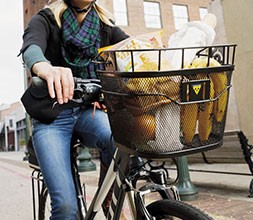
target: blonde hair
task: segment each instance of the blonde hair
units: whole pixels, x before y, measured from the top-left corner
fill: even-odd
[[[61,1],[56,1],[44,7],[51,9],[55,17],[57,23],[60,28],[61,26],[61,18],[64,12],[67,8],[68,6],[63,2],[65,1],[59,0]],[[95,2],[93,7],[97,12],[100,19],[106,24],[110,26],[114,26],[114,22],[115,20],[112,14],[111,13],[96,2]]]

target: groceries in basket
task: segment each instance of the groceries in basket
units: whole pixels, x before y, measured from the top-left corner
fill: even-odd
[[[149,113],[145,113],[141,115],[137,115],[133,116],[132,120],[134,129],[132,136],[132,141],[137,144],[140,151],[158,152],[162,153],[164,152],[181,150],[183,148],[183,144],[181,144],[179,139],[180,135],[180,107],[174,103],[170,103],[172,104],[162,106],[158,108],[153,114]],[[143,145],[144,142],[147,146]]]
[[[163,46],[161,37],[164,31],[155,32],[139,35],[135,37],[131,37],[110,47],[100,49],[100,51],[107,50],[107,49],[115,51],[114,55],[116,59],[117,67],[119,72],[139,72],[141,71],[147,73],[151,71],[167,70],[171,69],[169,62],[166,56],[163,56],[165,51],[159,51]],[[179,98],[180,82],[175,82],[173,78],[168,76],[164,77],[159,77],[134,78],[125,79],[125,83],[126,92],[131,93],[140,94],[140,96],[136,95],[126,100],[126,105],[131,112],[135,115],[142,114],[160,105],[166,104],[171,102],[171,100],[175,100]],[[167,96],[157,96],[153,94],[163,94]],[[146,93],[146,97],[142,95]],[[150,49],[147,51],[144,49]]]
[[[163,30],[155,32],[144,34],[133,37],[128,38],[114,45],[109,49],[113,50],[117,50],[116,54],[117,66],[118,70],[122,72],[131,72],[150,71],[154,70],[157,71],[159,67],[162,69],[169,69],[169,63],[165,56],[164,58],[162,52],[161,56],[163,57],[159,60],[158,51],[156,50],[153,51],[149,49],[156,49],[163,48],[162,38]],[[146,48],[149,51],[145,51]]]
[[[141,114],[143,115],[138,115],[133,117],[133,125],[136,131],[134,135],[133,134],[134,141],[140,142],[140,141],[142,142],[146,140],[147,141],[155,139],[156,120],[154,115],[150,114]]]
[[[219,45],[215,46],[201,46],[191,62],[186,68],[176,69],[170,69],[163,71],[157,71],[129,72],[119,71],[114,65],[111,69],[107,69],[100,72],[101,80],[108,108],[108,114],[116,146],[127,152],[149,158],[165,158],[172,157],[205,151],[221,146],[224,132],[228,98],[232,74],[234,69],[235,45]],[[119,51],[109,50],[104,52],[105,57],[111,57],[114,62],[115,54]],[[217,50],[220,55],[216,61]],[[174,50],[165,48],[162,50]],[[184,48],[181,50],[188,50],[188,48]],[[159,48],[153,51],[160,51]]]
[[[125,104],[127,108],[133,115],[137,115],[142,114],[157,108],[160,106],[170,103],[172,100],[176,100],[179,98],[180,90],[180,83],[174,81],[169,77],[148,77],[146,78],[130,78],[126,84],[126,89],[128,89],[128,92],[135,94],[127,99]]]
[[[201,22],[191,22],[170,37],[168,48],[163,48],[160,32],[156,32],[129,38],[109,48],[107,54],[105,50],[105,57],[111,58],[112,67],[105,70],[104,78],[108,78],[107,84],[114,88],[108,87],[108,96],[113,107],[111,112],[111,123],[116,123],[120,117],[125,122],[117,124],[116,129],[113,133],[116,141],[139,152],[158,153],[167,153],[216,144],[223,136],[230,80],[229,72],[217,72],[218,68],[214,68],[214,73],[210,67],[221,67],[220,63],[213,59],[210,53],[215,35],[214,29],[216,22],[215,15],[209,14]],[[185,93],[181,92],[184,88]],[[196,68],[202,68],[195,71]]]
[[[174,103],[170,103],[169,105],[160,106],[157,110],[155,114],[156,127],[155,132],[155,138],[153,139],[149,139],[151,140],[146,143],[150,146],[150,151],[163,152],[170,152],[182,150],[184,146],[180,141],[180,106]]]
[[[210,135],[213,128],[214,123],[221,123],[226,113],[228,96],[228,80],[226,72],[222,72],[220,73],[200,74],[196,74],[196,79],[203,79],[208,78],[210,83],[209,98],[210,100],[215,99],[215,101],[209,101],[199,104],[197,103],[181,105],[181,128],[183,135],[185,144],[190,144],[193,140],[195,133],[199,132],[198,133],[200,141],[203,142],[207,141]],[[222,65],[213,58],[196,58],[192,63],[191,68],[206,68],[209,62],[209,67],[217,67]]]
[[[171,35],[168,41],[168,48],[184,48],[204,46],[212,45],[216,34],[214,30],[217,22],[216,15],[209,13],[200,21],[192,21],[187,23],[183,26],[177,31]],[[179,69],[183,67],[187,67],[192,61],[195,57],[198,50],[197,48],[188,49],[183,51],[181,50],[169,50],[167,53],[168,58],[172,67],[172,68]],[[183,56],[184,59],[182,64],[182,53],[184,52]]]

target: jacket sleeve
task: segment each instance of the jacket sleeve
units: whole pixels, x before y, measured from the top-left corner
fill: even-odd
[[[49,28],[48,21],[43,16],[38,13],[34,16],[33,16],[24,32],[23,37],[23,43],[20,53],[22,53],[31,45],[36,45],[41,48],[41,49],[44,54],[47,48],[47,41],[49,37]]]
[[[112,31],[111,40],[111,45],[115,44],[129,37],[130,36],[126,34],[122,29],[117,26],[113,26],[115,27],[112,27]]]

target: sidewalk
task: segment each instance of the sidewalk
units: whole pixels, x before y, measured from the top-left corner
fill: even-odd
[[[253,198],[248,198],[249,190],[249,186],[252,176],[222,174],[203,172],[190,172],[191,181],[199,190],[197,200],[187,202],[205,211],[216,220],[248,220],[252,219],[253,209]],[[31,181],[30,176],[32,171],[28,166],[27,162],[23,161],[24,152],[0,152],[0,206],[1,220],[33,220],[32,205]],[[204,164],[190,164],[188,169],[193,170],[211,170],[250,174],[247,164]],[[81,173],[82,179],[86,184],[88,201],[91,200],[95,190],[98,179],[99,161],[95,160],[97,167],[96,171]],[[176,174],[176,170],[169,170],[170,176],[173,178]]]

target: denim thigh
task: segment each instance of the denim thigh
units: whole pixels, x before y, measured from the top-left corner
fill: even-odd
[[[74,132],[80,137],[83,144],[88,147],[92,147],[100,149],[101,153],[101,160],[104,165],[109,166],[110,163],[112,159],[114,151],[115,151],[114,143],[107,113],[104,112],[98,109],[96,110],[94,114],[93,113],[93,108],[89,108],[83,111],[82,111],[78,118],[74,128]]]
[[[49,125],[41,123],[37,121],[33,121],[33,142],[38,161],[45,181],[47,185],[51,197],[52,205],[52,215],[50,219],[57,219],[61,220],[68,219],[75,220],[77,215],[77,203],[76,194],[71,171],[70,156],[70,145],[74,124],[79,113],[70,109],[62,111],[55,121]]]

